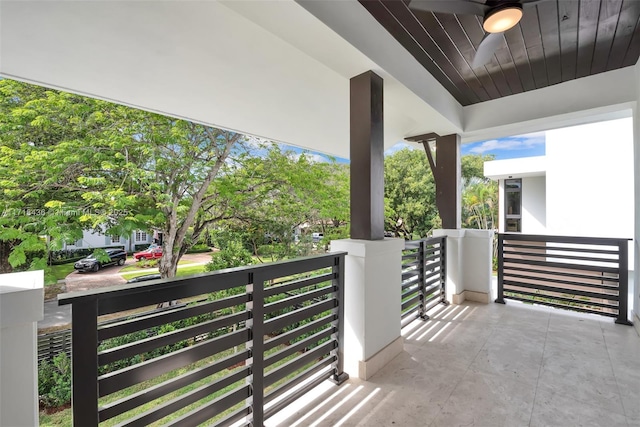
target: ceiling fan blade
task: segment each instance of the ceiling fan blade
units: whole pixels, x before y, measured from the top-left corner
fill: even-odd
[[[520,0],[520,2],[524,8],[532,7],[545,2],[550,1],[548,0]]]
[[[489,62],[491,58],[494,54],[496,50],[500,47],[504,40],[504,33],[487,33],[483,39],[480,43],[478,47],[472,63],[472,69],[478,68],[484,65]]]
[[[424,11],[430,12],[452,14],[473,15],[484,16],[485,14],[490,8],[484,4],[472,1],[460,0],[411,0],[409,4],[409,8]]]

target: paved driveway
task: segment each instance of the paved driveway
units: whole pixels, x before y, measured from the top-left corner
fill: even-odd
[[[67,292],[73,292],[110,286],[127,283],[118,272],[124,267],[114,266],[110,266],[102,269],[97,272],[80,273],[75,271],[68,275],[65,279]],[[125,266],[135,264],[135,260],[131,259],[126,262]]]
[[[135,260],[132,258],[128,258],[124,266],[112,266],[106,267],[96,272],[83,273],[73,272],[68,275],[65,279],[66,285],[66,292],[73,292],[117,285],[127,283],[118,272],[126,266],[135,265]],[[69,324],[71,320],[70,315],[70,306],[58,306],[57,300],[45,302],[44,311],[44,319],[38,323],[39,328],[44,328]],[[185,254],[182,259],[190,261],[194,263],[189,265],[205,264],[211,260],[211,253],[202,253],[200,254]],[[148,273],[152,274],[153,270]]]
[[[131,257],[126,260],[125,266],[112,266],[106,267],[96,272],[81,273],[73,272],[65,278],[66,286],[66,292],[75,292],[85,290],[122,284],[127,283],[118,272],[126,266],[135,265],[135,260]],[[211,259],[211,253],[202,253],[200,254],[187,254],[182,257],[182,260],[194,262],[192,265],[208,263]],[[153,274],[155,271],[149,271],[149,274]]]

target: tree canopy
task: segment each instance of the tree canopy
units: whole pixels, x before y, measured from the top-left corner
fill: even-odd
[[[207,209],[217,195],[208,193],[210,184],[222,172],[229,158],[242,152],[242,135],[98,100],[3,79],[0,83],[0,128],[2,132],[0,171],[0,190],[3,194],[0,239],[2,246],[0,265],[5,272],[25,264],[29,254],[37,253],[46,247],[45,235],[53,249],[78,238],[84,229],[105,229],[111,235],[127,235],[136,229],[155,230],[163,233],[163,257],[160,262],[160,272],[165,277],[173,277],[178,260],[203,230],[206,223],[218,219],[208,216]],[[35,257],[37,266],[43,265],[41,256]]]
[[[405,148],[385,157],[385,226],[388,231],[393,231],[397,236],[410,239],[428,236],[432,230],[441,226],[441,222],[435,201],[436,194],[435,181],[425,153],[420,149]],[[498,192],[497,185],[484,177],[484,161],[493,160],[493,156],[467,155],[461,157],[462,197],[462,226],[469,228],[482,228],[497,227]]]
[[[126,236],[138,229],[163,233],[163,254],[159,267],[162,277],[174,277],[179,258],[215,224],[240,224],[250,233],[283,237],[304,222],[342,224],[348,220],[348,178],[344,168],[334,163],[314,163],[308,155],[282,152],[276,145],[247,139],[240,134],[89,98],[5,79],[0,81],[0,193],[0,272],[8,272],[15,268],[43,268],[45,259],[44,250],[59,248],[82,237],[82,230],[93,229],[112,235]]]

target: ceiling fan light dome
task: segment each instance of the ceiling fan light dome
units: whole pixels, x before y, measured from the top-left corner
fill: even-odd
[[[510,3],[497,7],[488,12],[483,21],[483,27],[486,32],[493,33],[498,33],[506,31],[518,24],[522,17],[523,13],[521,4],[517,3]]]

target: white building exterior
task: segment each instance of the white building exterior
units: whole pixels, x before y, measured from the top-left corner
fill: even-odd
[[[107,235],[102,232],[93,230],[84,230],[82,238],[71,244],[67,244],[64,249],[100,248],[109,247],[124,247],[127,252],[134,252],[137,245],[142,245],[151,244],[154,239],[153,233],[140,230],[133,231],[130,236],[111,236]]]
[[[499,232],[518,231],[527,234],[541,234],[598,237],[634,238],[634,198],[629,196],[634,193],[633,164],[633,130],[631,117],[546,131],[546,156],[484,162],[484,175],[499,182],[500,193]],[[520,194],[521,198],[520,229],[516,230],[508,225],[509,213],[507,206],[508,191],[505,184],[511,180],[521,180]]]

